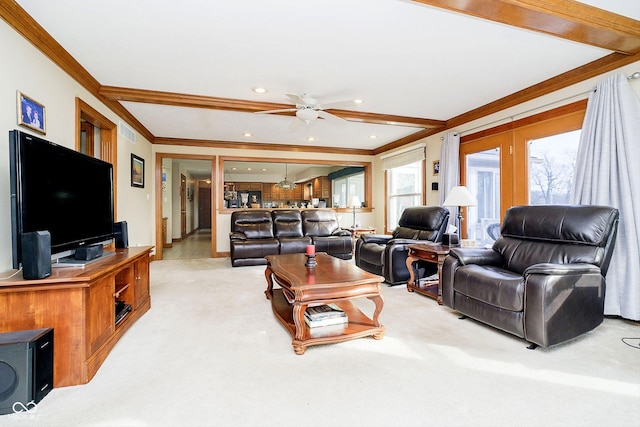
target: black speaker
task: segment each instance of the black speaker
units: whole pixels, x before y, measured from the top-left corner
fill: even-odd
[[[128,248],[129,243],[128,242],[128,229],[126,221],[122,221],[114,223],[114,232],[115,244],[116,248]]]
[[[42,329],[5,333],[0,334],[0,414],[8,414],[18,412],[33,412],[34,406],[47,395],[53,387],[53,355],[54,341],[53,328]]]
[[[76,249],[74,257],[78,260],[84,260],[88,261],[102,256],[103,252],[103,244],[93,244],[95,245],[82,246]]]
[[[36,231],[23,234],[21,242],[22,246],[22,256],[23,278],[28,280],[45,278],[51,274],[51,237],[49,231]]]

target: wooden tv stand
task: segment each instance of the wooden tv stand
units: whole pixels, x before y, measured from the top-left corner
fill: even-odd
[[[51,276],[40,280],[24,280],[20,275],[8,280],[0,281],[0,332],[7,332],[45,328],[54,328],[54,387],[84,384],[90,381],[124,332],[150,308],[149,277],[149,257],[153,246],[116,249],[116,254],[82,267],[53,268]],[[131,306],[131,310],[116,326],[115,300],[120,300]]]

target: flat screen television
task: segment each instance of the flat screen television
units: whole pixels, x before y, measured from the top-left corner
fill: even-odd
[[[12,223],[13,267],[17,269],[22,262],[21,255],[21,242],[23,233],[35,231],[49,231],[51,238],[51,247],[52,259],[73,255],[78,246],[110,242],[114,234],[113,169],[111,164],[54,143],[17,130],[9,131],[10,169],[10,187]]]

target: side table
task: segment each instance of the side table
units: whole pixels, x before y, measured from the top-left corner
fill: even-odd
[[[352,244],[352,251],[355,251],[355,247],[357,239],[362,235],[365,234],[375,234],[376,230],[372,227],[350,227],[344,229],[347,230],[351,233],[353,246]]]
[[[449,247],[438,244],[412,244],[408,246],[409,251],[406,263],[410,276],[407,286],[409,293],[414,291],[437,300],[438,304],[442,305],[442,290],[441,283],[442,267],[445,259],[449,252]],[[412,265],[417,261],[425,261],[437,264],[438,274],[438,280],[424,281],[421,284]]]

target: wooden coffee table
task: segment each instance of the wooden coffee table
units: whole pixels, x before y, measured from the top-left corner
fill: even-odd
[[[314,269],[305,267],[306,254],[293,254],[271,255],[266,257],[268,263],[264,274],[268,284],[265,295],[271,302],[275,316],[293,337],[292,345],[296,354],[302,355],[308,346],[322,344],[342,342],[347,340],[370,336],[376,339],[382,339],[385,329],[379,319],[383,306],[383,300],[380,293],[380,285],[384,278],[364,271],[349,262],[330,256],[325,253],[316,254],[317,265]],[[331,327],[310,328],[305,324],[304,315],[306,308],[310,305],[330,304],[336,303],[348,316],[348,324],[337,330]],[[362,297],[369,299],[376,305],[371,319],[348,300]],[[289,290],[294,296],[294,302],[290,304],[283,294],[283,288]],[[274,289],[274,283],[281,287]]]

